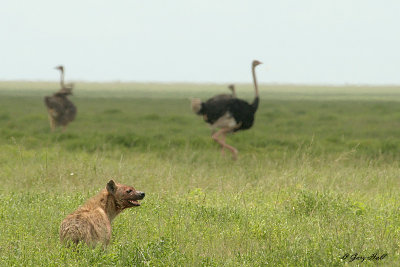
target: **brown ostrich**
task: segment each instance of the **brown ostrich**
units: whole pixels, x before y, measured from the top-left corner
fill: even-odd
[[[204,120],[211,125],[212,128],[216,128],[220,129],[211,136],[217,143],[221,145],[221,152],[224,153],[224,148],[226,148],[232,152],[233,159],[237,159],[238,150],[232,146],[228,145],[225,141],[227,133],[250,129],[254,122],[254,117],[259,104],[259,94],[255,70],[256,66],[263,64],[255,59],[252,63],[252,71],[255,93],[255,98],[251,104],[241,99],[230,97],[215,100],[212,98],[203,103],[199,98],[192,99],[192,109],[197,115],[202,115]]]
[[[236,96],[236,92],[234,84],[230,84],[228,87],[230,91],[231,89],[232,95],[233,99],[234,98],[238,97]]]
[[[68,95],[72,95],[73,84],[64,84],[64,70],[63,66],[59,66],[55,68],[61,70],[61,78],[60,82],[61,88],[58,92],[55,93],[51,96],[45,96],[44,101],[48,111],[48,115],[50,123],[51,130],[54,131],[57,126],[63,126],[63,131],[65,131],[66,127],[70,122],[74,120],[77,112],[76,106],[68,99]]]
[[[229,99],[236,98],[236,94],[235,87],[233,84],[230,84],[228,87],[229,90],[231,90],[232,94],[219,94],[207,100],[207,102],[215,101],[219,101],[225,99]]]

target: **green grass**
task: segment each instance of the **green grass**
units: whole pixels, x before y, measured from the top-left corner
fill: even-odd
[[[352,264],[395,266],[400,260],[400,179],[400,87],[339,87],[261,86],[262,97],[254,128],[228,137],[227,141],[239,149],[239,160],[235,162],[219,154],[219,148],[210,138],[211,132],[201,118],[191,113],[187,98],[199,96],[204,99],[217,93],[228,92],[224,85],[89,83],[78,83],[73,100],[78,107],[78,116],[65,132],[50,133],[43,98],[59,85],[50,83],[0,82],[0,266],[7,266],[222,266],[256,266],[268,264],[272,266],[338,266],[350,260],[340,260],[346,253],[364,256],[388,254],[382,261],[355,259]],[[147,193],[141,207],[129,209],[115,219],[111,245],[104,251],[83,246],[76,250],[63,247],[58,240],[58,227],[64,217],[105,186],[110,178],[122,183],[129,184]],[[252,96],[251,85],[238,85],[238,95],[250,100]]]

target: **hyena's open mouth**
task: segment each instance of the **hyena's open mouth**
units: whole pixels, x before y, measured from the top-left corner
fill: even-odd
[[[127,200],[128,203],[132,206],[140,206],[140,203],[136,200]]]
[[[136,206],[140,206],[140,202],[139,204],[138,200],[142,200],[145,196],[145,193],[142,192],[138,192],[137,196],[133,199],[126,199],[126,201],[130,207]]]

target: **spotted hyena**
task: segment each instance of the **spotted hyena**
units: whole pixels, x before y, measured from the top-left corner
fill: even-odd
[[[140,206],[138,200],[144,199],[145,193],[137,191],[133,187],[116,183],[111,179],[100,193],[88,200],[85,204],[69,215],[62,221],[60,228],[60,240],[63,242],[71,242],[76,244],[82,241],[88,245],[94,247],[98,244],[102,244],[104,247],[107,246],[111,238],[111,222],[117,215],[125,209],[137,206]]]

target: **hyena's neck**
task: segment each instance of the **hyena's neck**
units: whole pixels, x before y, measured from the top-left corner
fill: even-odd
[[[116,204],[116,200],[114,196],[108,193],[107,190],[102,190],[98,195],[94,197],[89,201],[88,205],[95,205],[100,206],[101,210],[102,208],[111,222],[121,211],[120,207]]]
[[[116,203],[115,197],[109,194],[107,198],[106,197],[106,202],[104,208],[105,213],[106,213],[110,220],[110,222],[122,211]]]

